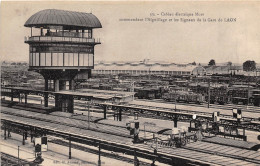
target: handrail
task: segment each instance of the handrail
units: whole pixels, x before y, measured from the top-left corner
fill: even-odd
[[[26,37],[24,38],[26,42],[31,41],[35,41],[50,42],[48,41],[53,42],[57,42],[61,41],[66,42],[79,42],[96,43],[100,43],[100,39],[90,38],[82,38],[74,37],[58,36],[33,36],[29,37]]]

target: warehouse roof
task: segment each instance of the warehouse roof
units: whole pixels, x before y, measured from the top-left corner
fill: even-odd
[[[95,64],[95,66],[94,70],[130,70],[149,71],[184,71],[191,72],[197,66],[191,65],[185,65],[169,64],[165,65],[165,63],[151,63],[147,64],[141,63],[134,62],[136,63],[107,63],[101,62],[103,63],[99,63]]]

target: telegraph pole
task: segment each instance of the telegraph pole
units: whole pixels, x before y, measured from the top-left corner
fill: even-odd
[[[6,125],[4,125],[4,138],[6,141]]]
[[[145,123],[144,125],[144,137],[146,140],[146,134],[145,127]]]
[[[208,81],[208,109],[210,106],[210,78]]]
[[[99,154],[98,152],[99,156],[98,161],[98,166],[101,166],[101,145],[99,141]]]
[[[176,103],[177,97],[176,88],[175,90],[175,113],[176,111]]]
[[[247,108],[248,110],[249,102],[249,77],[247,83],[248,84],[248,88],[247,101]]]
[[[19,145],[18,148],[18,166],[20,164],[19,151]]]
[[[88,130],[90,127],[90,103],[88,101]]]
[[[71,159],[71,135],[69,135],[69,159]]]

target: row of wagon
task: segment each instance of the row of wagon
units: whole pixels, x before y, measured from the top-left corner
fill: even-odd
[[[181,102],[192,103],[201,104],[207,102],[209,97],[209,93],[198,93],[190,91],[181,91],[183,90],[177,91],[168,91],[162,88],[137,88],[139,89],[135,89],[136,94],[134,96],[140,99],[163,99],[166,101],[172,101]],[[210,96],[210,103],[213,104],[220,104],[222,105],[230,103],[237,104],[242,104],[244,105],[249,104],[257,106],[260,106],[260,90],[258,89],[252,89],[248,92],[247,92],[243,89],[241,94],[240,91],[242,90],[236,89],[231,89],[228,91],[223,89],[223,88],[221,89],[211,89]]]

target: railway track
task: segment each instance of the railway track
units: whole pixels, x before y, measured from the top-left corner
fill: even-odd
[[[102,150],[102,144],[101,147],[101,151],[100,155],[108,158],[112,158],[117,160],[122,161],[129,163],[133,163],[136,161],[132,158],[131,158],[124,156],[124,154],[113,153],[112,151],[106,151]],[[17,165],[18,161],[18,158],[7,154],[1,152],[2,165],[4,166]],[[98,155],[99,153],[98,148],[96,149],[90,148],[81,144],[71,143],[71,148],[94,154]],[[67,147],[69,147],[69,143],[61,139],[56,138],[54,139],[49,139],[48,142],[59,145]],[[30,166],[34,166],[32,164],[34,163],[30,162],[29,162],[25,160],[20,160],[20,163],[23,164],[29,164]],[[143,161],[139,161],[139,164],[143,166],[150,166],[150,163]],[[20,134],[19,132],[15,132],[13,133]]]
[[[227,110],[231,110],[234,108],[239,108],[243,110],[243,112],[249,112],[256,113],[260,113],[260,107],[252,106],[239,105],[229,104],[224,105],[210,104],[210,108],[213,108]],[[87,107],[86,102],[76,101],[74,103],[74,107],[79,110],[87,110]],[[198,104],[190,103],[178,102],[177,105],[183,105],[199,107],[207,108],[209,106],[205,103],[200,105]],[[143,99],[137,99],[140,101],[146,101],[158,103],[162,103],[175,104],[175,102],[169,102],[162,99],[149,100]],[[41,101],[39,98],[35,97],[29,97],[28,99],[32,100],[33,101]],[[98,111],[99,109],[95,107],[93,108],[92,106],[90,107],[91,111]],[[50,100],[48,104],[54,106],[54,100]]]
[[[169,118],[165,116],[162,116],[158,117],[154,115],[150,114],[140,114],[139,116],[147,118],[158,119],[169,120]],[[92,112],[103,113],[103,110],[102,109],[90,108],[91,113]],[[133,112],[129,111],[125,111],[121,114],[124,115],[129,116],[133,116]],[[27,108],[26,107],[26,106],[21,105],[18,107],[16,107],[12,106],[15,108],[20,109],[24,109],[23,107]],[[84,109],[79,109],[77,106],[75,110],[83,111],[87,111]],[[111,111],[113,112],[108,111],[107,113],[109,114],[113,114],[115,112]],[[104,129],[105,129],[107,125],[108,125],[110,124],[102,124],[105,125]],[[72,119],[76,119],[78,118],[73,118],[78,116],[73,116]],[[129,133],[126,133],[126,136],[129,136]],[[96,120],[92,120],[92,122],[96,122],[94,121]],[[188,121],[182,120],[186,122]],[[86,126],[89,124],[85,124]],[[57,114],[56,117],[58,117]],[[79,120],[81,120],[81,119],[77,119]],[[56,115],[51,115],[54,116]],[[103,118],[98,118],[101,119]],[[97,122],[99,121],[98,119]],[[29,111],[31,111],[30,109]],[[97,123],[93,123],[95,124]],[[116,127],[118,127],[117,125]],[[249,130],[251,130],[250,128]],[[85,121],[86,123],[86,120]],[[121,127],[122,129],[122,126]]]
[[[240,159],[236,156],[229,156],[225,154],[219,154],[214,151],[207,150],[201,151],[197,149],[187,148],[181,149],[171,148],[166,150],[166,153],[173,153],[177,155],[177,156],[181,154],[178,154],[179,151],[183,151],[184,154],[187,154],[196,152],[197,155],[202,155],[205,159],[207,158],[211,155],[222,157],[228,157],[237,160],[243,160],[241,159]],[[44,126],[46,125],[43,122],[47,123],[51,126],[55,126],[60,125],[62,124],[59,124],[51,122],[46,122],[44,121],[39,123],[43,125]],[[27,118],[25,118],[25,119],[19,116],[19,118],[12,118],[15,119],[21,119],[18,121],[22,121],[20,120],[27,122],[34,123],[33,121],[31,121]],[[135,145],[137,149],[148,149],[148,147],[142,144],[138,145]],[[118,142],[119,144],[122,143],[123,140],[119,139],[120,140],[116,141],[116,145]],[[160,150],[164,152],[165,151],[163,147],[160,147]],[[39,121],[38,119],[34,119],[35,122],[38,121]],[[94,135],[95,138],[98,139],[100,138],[98,137]],[[101,133],[97,134],[99,135],[99,136],[103,134]],[[67,128],[72,127],[70,126],[66,127],[64,128]],[[253,163],[257,162],[259,161],[253,161]],[[196,160],[196,156],[194,159],[195,160]],[[90,134],[92,133],[87,132]],[[49,124],[51,123],[53,123],[53,124]],[[127,151],[126,148],[125,150]],[[73,128],[75,128],[74,126]],[[95,132],[97,132],[96,130]],[[111,135],[113,135],[112,133]],[[120,138],[119,136],[118,138]],[[206,157],[207,155],[208,157]],[[193,157],[191,158],[193,159]],[[223,163],[222,165],[224,165]],[[122,136],[121,137],[122,139]]]
[[[234,108],[239,108],[243,109],[244,112],[253,112],[260,113],[260,107],[252,106],[248,106],[248,109],[247,106],[241,105],[228,104],[224,105],[210,104],[211,109],[212,108],[223,109],[227,110],[228,109],[232,110]],[[200,107],[205,107],[205,108],[209,106],[206,104],[200,104],[202,105],[191,103],[177,102],[176,105],[184,105]],[[171,102],[165,101],[162,99],[151,100],[147,100],[143,99],[144,100],[138,99],[140,101],[147,101],[151,102],[162,103],[175,104],[175,102]]]
[[[44,126],[43,128],[47,127],[46,131],[50,129],[48,128],[52,128],[48,133],[48,135],[52,135],[58,137],[64,137],[65,133],[69,133],[75,138],[74,142],[77,142],[77,137],[79,137],[79,143],[83,143],[84,141],[84,144],[92,146],[96,146],[97,142],[101,142],[102,145],[103,143],[102,149],[109,150],[109,151],[113,150],[115,152],[122,152],[132,156],[134,155],[134,149],[136,149],[137,150],[136,155],[142,158],[148,159],[150,160],[154,158],[154,156],[147,146],[143,145],[139,145],[138,147],[131,147],[133,146],[128,144],[131,143],[125,139],[120,139],[113,137],[109,137],[109,140],[106,135],[102,137],[103,133],[99,133],[95,134],[88,132],[79,135],[75,133],[79,131],[75,131],[74,127],[66,127],[66,129],[63,128],[64,134],[62,131],[62,129],[55,124],[51,124],[46,122],[32,121],[31,121],[27,118],[25,119],[21,117],[20,117],[18,121],[19,125],[22,121],[27,125],[30,124],[36,125],[38,127],[39,125],[40,124]],[[171,163],[172,158],[176,158],[176,156],[172,156],[167,154],[162,157],[156,161],[166,163]],[[194,161],[189,159],[186,161],[189,163],[198,163],[198,161]],[[40,123],[37,125],[34,123]],[[200,163],[204,163],[202,160]],[[16,118],[12,118],[10,119],[14,119]],[[190,165],[192,164],[188,164],[186,165]],[[58,132],[55,131],[57,130]]]
[[[49,115],[42,114],[42,116],[41,117],[37,117],[29,115],[25,115],[17,113],[10,112],[2,110],[1,109],[1,114],[12,115],[12,116],[28,118],[46,122],[50,122],[59,125],[64,125],[70,127],[74,127],[80,129],[95,131],[103,133],[110,134],[114,135],[128,138],[132,138],[129,134],[129,133],[125,128],[113,125],[107,126],[109,124],[100,124],[102,123],[95,124],[93,120],[89,122],[84,120],[76,119],[73,120],[73,121],[68,118],[66,118],[66,122],[63,118],[62,120],[58,115]],[[46,118],[43,117],[46,116]]]
[[[100,155],[106,157],[111,158],[122,161],[129,163],[134,163],[135,161],[135,160],[130,158],[119,155],[116,153],[114,153],[102,151]],[[87,152],[98,155],[99,153],[99,151],[91,148],[88,148],[84,146],[72,143],[71,146],[71,148],[80,150],[86,152]],[[69,147],[69,143],[62,140],[56,139],[54,140],[50,140],[49,142],[56,144],[58,144],[64,146]],[[152,164],[143,161],[139,161],[139,164],[143,166],[149,166]],[[102,148],[102,145],[101,146]]]
[[[31,166],[32,166],[31,162],[27,161],[23,159],[19,159],[19,160],[18,162],[18,157],[13,156],[6,153],[1,152],[1,165],[4,166],[18,166],[20,163],[20,165],[29,164]]]

